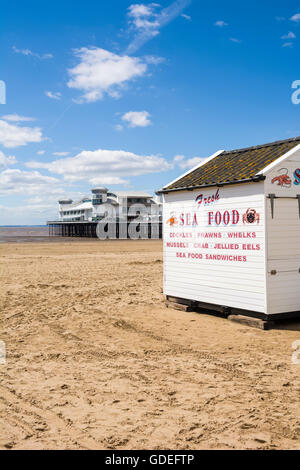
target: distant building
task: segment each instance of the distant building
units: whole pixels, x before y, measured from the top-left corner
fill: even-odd
[[[87,221],[92,222],[100,220],[107,216],[115,217],[119,219],[125,218],[132,219],[141,214],[145,220],[151,220],[151,216],[155,214],[161,217],[162,211],[162,201],[160,196],[153,196],[143,191],[118,191],[110,192],[106,187],[91,188],[91,197],[84,197],[80,200],[74,203],[72,199],[59,199],[59,220],[63,222],[80,221]]]

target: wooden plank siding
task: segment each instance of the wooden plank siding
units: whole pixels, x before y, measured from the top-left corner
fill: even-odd
[[[164,229],[164,291],[166,295],[215,304],[264,312],[266,304],[265,249],[264,210],[264,188],[263,183],[250,183],[219,188],[220,199],[211,205],[198,207],[195,201],[196,197],[201,193],[206,197],[216,192],[217,188],[206,188],[202,190],[186,191],[165,194],[163,223]],[[239,223],[233,225],[208,225],[208,212],[222,212],[237,210],[240,215]],[[193,227],[176,225],[171,227],[167,222],[173,212],[179,220],[181,212],[193,214],[195,211],[198,217],[198,226]],[[242,218],[248,208],[254,208],[260,216],[260,223],[244,224]],[[247,262],[235,261],[206,259],[205,255],[246,256]],[[240,233],[255,232],[256,238],[230,238],[229,233]],[[176,252],[189,253],[202,254],[205,259],[193,259],[185,257],[177,257]],[[239,245],[239,249],[215,249],[215,243]],[[242,244],[260,244],[260,250],[254,251],[242,250]],[[220,233],[222,238],[207,238],[199,237],[199,233],[215,234]],[[185,248],[167,245],[171,243],[189,243]],[[209,243],[209,248],[194,247],[196,243]],[[179,235],[172,238],[172,234]]]

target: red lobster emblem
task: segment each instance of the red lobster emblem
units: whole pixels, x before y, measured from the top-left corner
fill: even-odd
[[[277,182],[277,185],[281,187],[285,187],[290,188],[292,183],[292,181],[290,177],[288,175],[288,169],[284,168],[283,168],[278,171],[284,171],[284,173],[272,179],[271,182],[273,184]]]

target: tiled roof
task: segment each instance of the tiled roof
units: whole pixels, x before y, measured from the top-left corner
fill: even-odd
[[[277,159],[299,144],[300,144],[300,137],[297,137],[262,145],[230,151],[225,151],[221,153],[201,166],[193,170],[172,183],[164,187],[161,192],[166,192],[171,190],[190,189],[205,186],[210,186],[234,183],[253,180],[257,174]]]

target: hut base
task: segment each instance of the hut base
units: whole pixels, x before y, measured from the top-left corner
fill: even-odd
[[[250,327],[257,328],[263,330],[268,330],[272,328],[273,325],[274,327],[274,322],[270,321],[265,321],[261,319],[253,317],[250,317],[242,315],[228,315],[228,320],[245,325]]]
[[[191,306],[175,302],[171,302],[167,300],[165,303],[166,307],[169,308],[173,308],[173,309],[182,311],[189,312],[193,311],[193,308]]]
[[[191,311],[200,313],[203,312],[221,316],[230,320],[253,327],[259,328],[263,330],[271,329],[274,326],[276,321],[293,320],[300,319],[300,311],[286,312],[283,313],[267,314],[260,312],[240,309],[231,307],[208,303],[170,296],[166,295],[166,305],[168,307],[187,312],[191,312]]]

